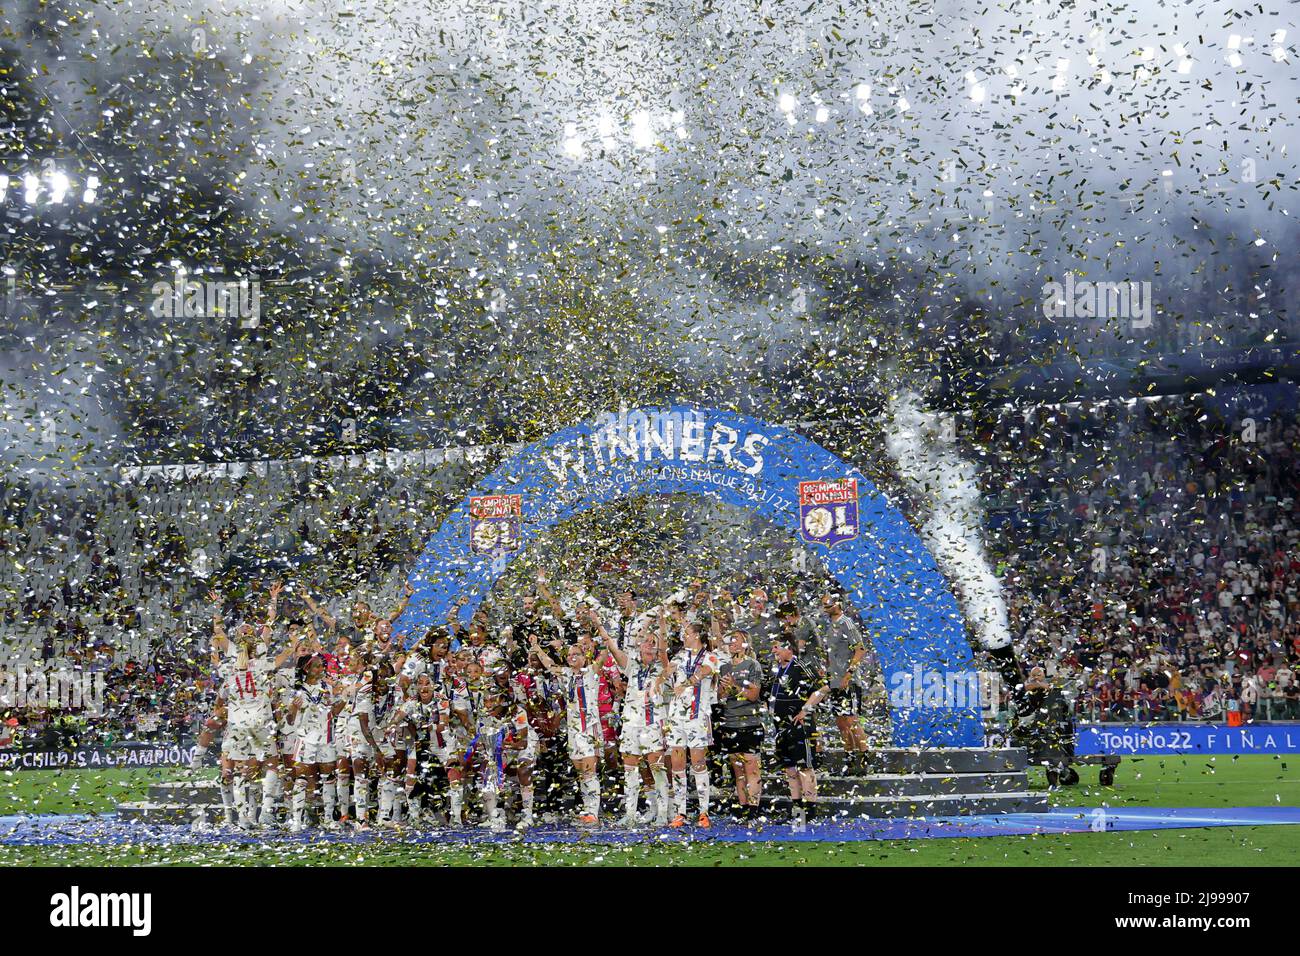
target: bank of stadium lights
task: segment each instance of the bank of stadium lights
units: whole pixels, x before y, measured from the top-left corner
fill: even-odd
[[[641,149],[648,149],[655,145],[657,139],[649,113],[643,110],[632,113],[630,135],[634,146]]]
[[[67,175],[60,171],[54,171],[49,178],[50,202],[57,205],[62,203],[65,199],[70,186],[70,182]]]
[[[785,92],[778,95],[777,106],[789,125],[793,126],[797,124],[801,105],[800,101],[793,93]],[[814,123],[824,124],[829,121],[831,114],[830,108],[823,103],[819,95],[815,93],[811,96]]]
[[[42,175],[29,170],[22,173],[16,179],[8,174],[0,174],[0,203],[7,202],[12,186],[16,194],[21,192],[22,200],[27,206],[58,206],[68,200],[69,194],[75,195],[77,191],[73,180],[63,170],[53,169]],[[97,202],[100,185],[99,176],[91,174],[87,177],[80,191],[81,203],[89,205]]]
[[[590,127],[601,150],[611,154],[627,142],[636,150],[650,150],[661,142],[661,131],[670,129],[679,141],[689,139],[689,134],[685,127],[684,112],[676,111],[665,115],[642,109],[632,111],[624,124],[611,111],[602,111]],[[571,160],[582,160],[588,153],[588,137],[579,123],[569,122],[563,126],[562,150]]]
[[[782,92],[777,96],[776,107],[792,127],[796,125],[803,106],[798,97],[790,92]],[[875,110],[872,104],[873,86],[861,81],[852,88],[851,99],[856,109],[865,116],[873,115]],[[965,74],[970,100],[978,107],[988,102],[988,82],[980,80],[973,71]],[[1025,83],[1020,78],[1017,64],[1009,64],[1002,69],[1008,78],[1014,81],[1009,91],[1012,96],[1017,98],[1025,92]],[[889,86],[887,92],[892,99],[892,107],[898,113],[907,113],[911,108],[910,100],[895,86]],[[813,120],[818,123],[828,123],[832,110],[823,103],[817,94],[812,94]],[[1052,86],[1059,91],[1063,88],[1069,67],[1069,59],[1057,61],[1057,76]]]
[[[792,92],[780,92],[776,100],[777,109],[791,127],[797,125],[802,108],[801,100]],[[864,81],[853,86],[851,97],[856,109],[865,116],[873,115],[875,111],[872,103],[873,87]],[[965,75],[970,85],[970,98],[978,105],[983,104],[988,96],[985,83],[978,81],[972,72]],[[831,119],[832,109],[823,103],[815,92],[811,97],[813,109],[812,120],[822,125]],[[893,99],[893,108],[899,113],[907,113],[911,107],[909,100],[896,86],[890,86],[887,92]],[[1015,66],[1006,67],[1008,75],[1015,76]]]

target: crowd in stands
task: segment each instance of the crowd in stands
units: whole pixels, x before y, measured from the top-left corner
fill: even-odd
[[[1086,719],[1143,720],[1300,719],[1300,423],[1295,411],[1274,411],[1248,424],[1208,409],[1200,396],[1012,410],[968,421],[961,431],[966,453],[979,464],[989,512],[988,542],[1004,584],[1019,661],[1044,666]],[[203,683],[208,630],[204,595],[212,585],[289,574],[308,581],[339,611],[358,595],[382,604],[395,600],[410,561],[474,468],[460,464],[325,471],[318,462],[223,477],[155,477],[143,482],[40,486],[28,481],[3,489],[0,529],[0,669],[51,668],[60,663],[105,671],[108,690],[104,714],[73,721],[99,739],[141,739],[190,725]],[[752,570],[746,577],[716,582],[740,595],[755,585],[783,586],[769,570]],[[29,736],[46,734],[59,717],[21,714]]]
[[[981,440],[997,450],[984,477],[995,494],[990,542],[999,551],[1019,659],[1042,664],[1073,698],[1081,718],[1119,721],[1200,720],[1300,718],[1300,531],[1300,426],[1294,411],[1257,420],[1225,420],[1194,397],[1118,403],[1087,409],[1061,407],[1007,415],[989,426]]]

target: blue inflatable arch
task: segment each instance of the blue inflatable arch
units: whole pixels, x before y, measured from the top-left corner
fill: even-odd
[[[512,558],[523,552],[534,538],[575,515],[628,496],[683,493],[708,496],[757,513],[805,542],[846,590],[874,646],[889,691],[893,741],[896,746],[959,747],[984,744],[971,651],[957,603],[931,555],[900,512],[890,506],[864,475],[815,443],[787,428],[724,411],[682,406],[632,411],[567,428],[518,452],[479,483],[431,536],[410,578],[415,594],[395,627],[410,643],[434,623],[444,623],[458,598],[466,601],[459,614],[467,621]]]

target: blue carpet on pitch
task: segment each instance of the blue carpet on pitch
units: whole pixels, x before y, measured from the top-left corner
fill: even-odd
[[[290,833],[280,830],[243,831],[228,829],[198,832],[185,825],[153,825],[118,820],[115,814],[79,815],[0,816],[0,845],[95,845],[150,844],[154,845],[376,843],[602,843],[617,844],[651,842],[673,843],[697,840],[740,842],[856,841],[1001,836],[1213,827],[1300,824],[1300,807],[1246,807],[1242,808],[1148,808],[1126,809],[1068,808],[1046,812],[923,818],[818,820],[799,830],[789,825],[750,827],[719,821],[709,830],[687,827],[676,831],[651,829],[629,831],[613,827],[583,829],[562,825],[542,825],[523,833],[494,834],[478,829],[385,830]]]

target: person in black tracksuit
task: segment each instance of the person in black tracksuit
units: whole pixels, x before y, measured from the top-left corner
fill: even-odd
[[[776,667],[767,690],[774,723],[776,760],[785,772],[790,789],[793,816],[798,820],[805,820],[815,815],[817,795],[816,787],[815,716],[816,707],[829,693],[829,688],[811,665],[806,666],[797,656],[794,641],[790,635],[782,634],[773,641],[773,655]]]
[[[1078,781],[1078,773],[1073,769],[1075,728],[1070,706],[1059,689],[1049,685],[1042,667],[1033,667],[1014,697],[1015,715],[1012,738],[1027,749],[1029,762],[1045,766],[1049,786],[1070,785]]]

